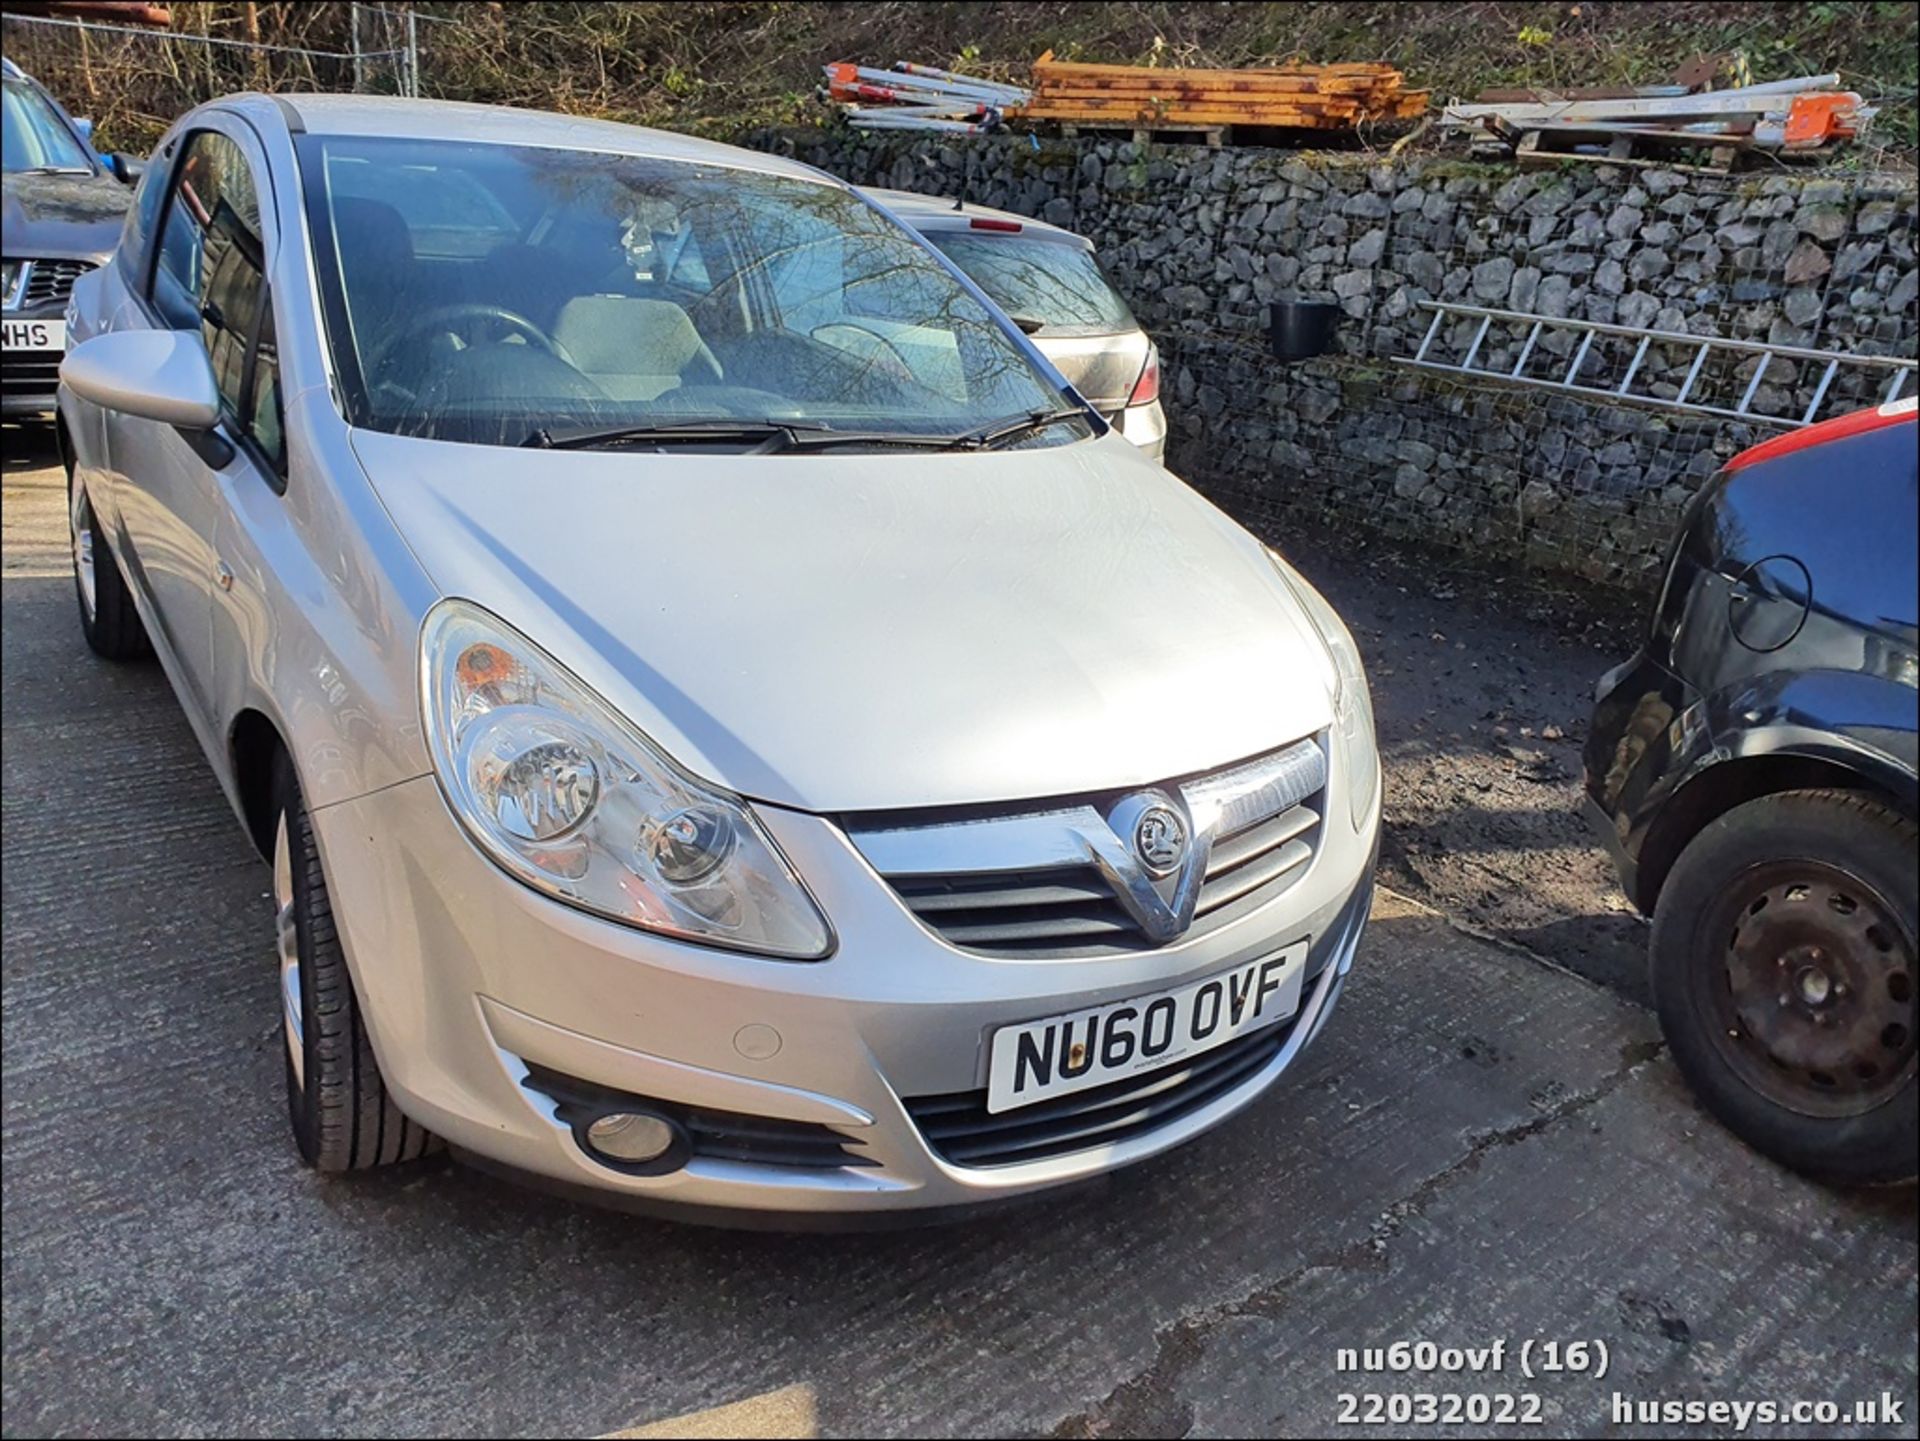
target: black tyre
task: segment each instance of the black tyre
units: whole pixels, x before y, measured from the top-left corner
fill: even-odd
[[[75,590],[84,636],[91,650],[104,658],[122,662],[152,655],[150,643],[128,590],[105,540],[97,531],[94,513],[84,489],[75,482],[69,469],[68,483],[71,548],[74,562]]]
[[[1711,1112],[1757,1149],[1804,1173],[1841,1184],[1896,1183],[1916,1176],[1920,1112],[1916,1104],[1915,986],[1920,907],[1914,870],[1920,826],[1871,796],[1846,791],[1804,790],[1768,796],[1737,807],[1707,826],[1685,849],[1662,888],[1652,932],[1652,989],[1662,1025],[1679,1066]]]
[[[318,850],[292,767],[283,754],[276,763],[274,783],[276,823],[272,863],[289,1117],[300,1154],[314,1168],[329,1172],[361,1170],[417,1158],[437,1146],[435,1137],[402,1114],[386,1090],[361,1014],[334,920]]]

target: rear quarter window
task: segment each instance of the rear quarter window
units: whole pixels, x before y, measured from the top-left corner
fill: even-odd
[[[1037,322],[1044,330],[1119,333],[1139,328],[1126,304],[1103,275],[1092,252],[1076,244],[1010,233],[935,232],[926,236],[964,271],[1015,321]]]
[[[328,182],[334,196],[375,201],[391,207],[405,221],[416,257],[478,258],[519,237],[521,227],[495,196],[465,171],[432,165],[379,166],[364,160],[344,158],[329,164]]]

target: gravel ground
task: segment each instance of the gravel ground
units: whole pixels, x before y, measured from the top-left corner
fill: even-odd
[[[1382,880],[1471,929],[1531,951],[1644,1002],[1646,927],[1615,882],[1611,863],[1581,810],[1581,753],[1595,680],[1636,647],[1645,603],[1610,592],[1524,575],[1501,575],[1340,535],[1270,536],[1346,618],[1367,659],[1386,774]]]

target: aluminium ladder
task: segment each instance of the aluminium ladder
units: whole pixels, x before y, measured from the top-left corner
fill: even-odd
[[[1446,374],[1547,389],[1620,402],[1796,428],[1813,423],[1834,382],[1844,370],[1889,370],[1892,377],[1878,401],[1884,405],[1898,400],[1920,365],[1913,359],[1814,349],[1639,328],[1443,302],[1423,301],[1434,316],[1414,357],[1397,357],[1397,363]],[[1775,362],[1809,362],[1823,367],[1805,410],[1791,415],[1755,410],[1752,405]],[[1716,405],[1692,397],[1714,351],[1733,357],[1760,356],[1736,406]],[[1677,394],[1671,398],[1632,389],[1651,348],[1656,345],[1693,350],[1693,357]],[[1621,337],[1637,343],[1618,384],[1579,384],[1580,374],[1600,337]],[[1555,329],[1579,336],[1564,371],[1555,362],[1553,375],[1528,373],[1542,334]],[[1476,365],[1494,325],[1528,328],[1513,365]],[[1456,362],[1437,358],[1437,343],[1444,348],[1441,332],[1449,317],[1479,321],[1463,358]],[[1794,382],[1782,371],[1780,381],[1791,386]]]

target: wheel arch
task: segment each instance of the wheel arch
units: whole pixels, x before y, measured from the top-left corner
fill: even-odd
[[[1655,818],[1641,847],[1635,902],[1645,914],[1652,914],[1666,879],[1685,847],[1709,824],[1737,806],[1773,794],[1800,789],[1837,789],[1869,793],[1912,817],[1915,812],[1910,779],[1887,774],[1885,765],[1863,756],[1792,749],[1750,748],[1708,766],[1674,793]]]
[[[62,469],[71,485],[76,467],[76,458],[71,431],[65,413],[56,406],[54,413],[54,431],[56,450]]]
[[[272,861],[276,819],[273,790],[274,772],[278,756],[291,752],[276,723],[261,710],[250,708],[239,711],[229,729],[229,757],[236,801],[246,830],[261,858]]]

